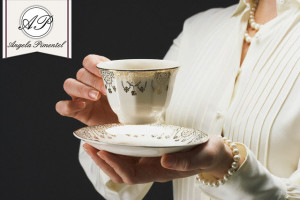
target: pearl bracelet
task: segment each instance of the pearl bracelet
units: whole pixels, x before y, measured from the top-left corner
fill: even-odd
[[[231,140],[224,137],[223,138],[220,136],[223,140],[225,144],[231,148],[233,155],[233,164],[232,162],[231,167],[228,171],[227,174],[224,175],[222,179],[218,179],[214,178],[216,180],[214,181],[207,181],[209,180],[205,179],[204,174],[200,173],[201,174],[196,175],[196,180],[204,185],[210,186],[213,187],[217,187],[224,184],[230,177],[231,176],[236,172],[239,167],[239,163],[240,159],[239,151],[236,144],[231,141]]]

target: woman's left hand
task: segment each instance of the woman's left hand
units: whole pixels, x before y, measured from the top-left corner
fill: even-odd
[[[104,151],[100,151],[87,144],[83,144],[84,148],[98,166],[110,177],[113,182],[117,183],[136,184],[152,182],[164,182],[179,178],[188,177],[203,172],[208,172],[216,178],[222,178],[230,167],[233,160],[231,149],[223,143],[222,139],[216,136],[211,136],[207,142],[196,147],[188,151],[169,154],[166,154],[161,157],[132,157],[114,154]]]

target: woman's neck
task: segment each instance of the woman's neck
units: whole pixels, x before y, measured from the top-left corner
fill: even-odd
[[[276,17],[277,15],[276,0],[259,0],[258,5],[254,14],[255,22],[262,25],[266,23]],[[241,66],[248,51],[249,45],[251,44],[244,41],[242,51],[240,65]],[[254,37],[257,31],[250,27],[250,26],[248,23],[247,32],[250,37]],[[248,0],[248,2],[250,1],[251,3],[251,0]]]
[[[276,0],[259,0],[257,8],[255,14],[255,19],[256,23],[260,24],[264,24],[276,17],[277,15]]]

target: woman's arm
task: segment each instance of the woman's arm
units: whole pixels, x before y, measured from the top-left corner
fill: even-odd
[[[102,171],[101,169],[95,162],[91,157],[96,156],[98,151],[92,152],[91,148],[89,154],[83,149],[83,141],[80,145],[79,155],[79,159],[80,163],[89,179],[98,193],[100,193],[105,199],[112,200],[119,200],[126,199],[139,200],[143,198],[147,193],[152,185],[152,183],[132,185],[114,183],[107,174]]]
[[[143,184],[130,185],[123,183],[124,181],[119,177],[113,180],[107,175],[112,170],[109,166],[105,165],[105,160],[101,163],[102,168],[106,167],[105,169],[101,169],[97,163],[97,162],[101,162],[101,157],[100,159],[97,153],[98,151],[92,148],[89,148],[85,151],[83,147],[83,142],[80,143],[79,158],[80,163],[89,179],[98,193],[100,193],[104,198],[109,199],[142,199],[147,193],[152,185],[152,182]],[[178,55],[180,41],[180,37],[176,38],[173,44],[166,55],[165,59],[170,60],[176,60]],[[86,63],[94,63],[92,62],[86,61]]]
[[[258,161],[254,155],[245,145],[239,144],[240,148],[245,149],[239,152],[245,156],[245,161],[240,167],[238,171],[231,176],[228,182],[218,188],[214,188],[200,184],[199,185],[205,193],[213,197],[218,199],[245,200],[270,200],[293,200],[300,199],[300,167],[295,171],[291,177],[286,179],[277,177],[273,175]]]

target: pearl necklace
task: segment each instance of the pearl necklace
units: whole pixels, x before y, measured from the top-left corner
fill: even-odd
[[[258,31],[261,27],[262,25],[259,24],[255,22],[254,17],[255,12],[258,4],[258,0],[253,0],[250,6],[250,15],[249,19],[248,24],[250,24],[250,27],[255,30]],[[250,44],[252,42],[252,38],[251,37],[247,32],[247,29],[244,35],[244,39],[246,43]]]

